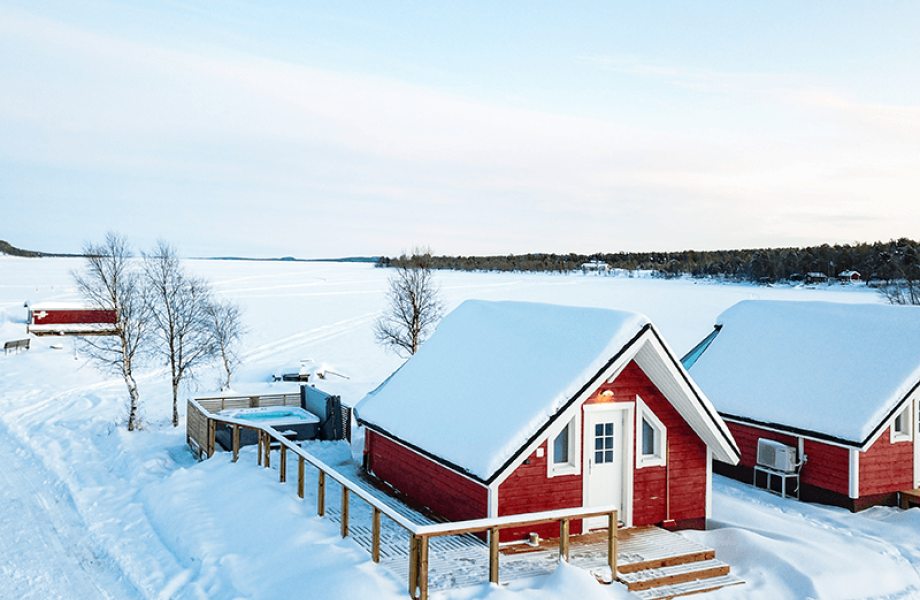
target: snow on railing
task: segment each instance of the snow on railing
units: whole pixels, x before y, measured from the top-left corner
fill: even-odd
[[[498,517],[423,525],[412,522],[350,479],[303,449],[270,426],[258,425],[248,421],[210,414],[194,400],[189,400],[189,407],[207,420],[207,439],[203,448],[199,448],[209,459],[215,451],[216,423],[228,424],[232,430],[232,463],[239,459],[240,428],[257,431],[258,440],[257,461],[259,466],[270,467],[272,440],[279,445],[281,484],[287,480],[287,452],[292,451],[298,458],[298,474],[297,491],[299,498],[304,499],[306,462],[318,470],[317,513],[322,518],[326,512],[326,480],[327,476],[342,486],[340,518],[340,532],[343,539],[349,535],[349,496],[355,495],[372,507],[372,537],[371,554],[374,562],[380,562],[381,515],[385,515],[408,532],[410,536],[408,591],[413,599],[426,600],[428,595],[429,538],[443,536],[488,532],[489,546],[489,582],[499,582],[499,531],[506,528],[527,526],[557,521],[560,526],[559,552],[562,559],[569,560],[569,523],[573,520],[607,516],[608,562],[613,578],[617,576],[617,507],[613,505],[587,508],[580,507]]]

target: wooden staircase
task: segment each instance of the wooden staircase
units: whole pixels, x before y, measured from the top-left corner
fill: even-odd
[[[659,600],[718,589],[725,586],[743,583],[741,579],[731,574],[729,565],[715,558],[715,551],[674,533],[655,527],[640,527],[620,531],[619,556],[618,568],[620,581],[626,584],[631,593],[645,600]]]

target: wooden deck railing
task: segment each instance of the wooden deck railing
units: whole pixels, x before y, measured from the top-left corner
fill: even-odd
[[[327,479],[332,479],[341,486],[340,533],[343,538],[349,536],[349,505],[351,495],[360,498],[372,508],[371,553],[373,562],[380,562],[381,515],[385,515],[410,534],[408,592],[413,599],[428,600],[429,539],[433,537],[488,532],[489,546],[489,582],[499,583],[499,530],[558,521],[560,527],[559,552],[562,558],[568,562],[570,541],[569,524],[573,520],[607,516],[608,562],[613,578],[617,578],[617,510],[616,506],[581,507],[491,518],[423,525],[414,523],[368,492],[365,488],[310,454],[269,426],[211,414],[191,399],[188,407],[199,412],[207,421],[206,457],[211,457],[215,451],[216,423],[228,424],[232,430],[232,461],[237,462],[239,455],[239,429],[246,428],[256,431],[258,439],[257,461],[260,466],[270,467],[272,443],[278,445],[280,462],[280,482],[287,482],[287,452],[293,452],[298,458],[297,494],[302,499],[305,494],[305,467],[307,463],[318,470],[317,497],[317,514],[322,517],[326,512]]]

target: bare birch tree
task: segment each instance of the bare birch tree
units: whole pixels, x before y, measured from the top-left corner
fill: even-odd
[[[88,303],[97,309],[114,311],[116,322],[116,335],[85,336],[82,339],[85,353],[99,370],[119,375],[124,378],[129,394],[127,429],[132,432],[138,425],[139,393],[133,373],[135,362],[139,360],[143,343],[147,332],[147,310],[144,302],[141,276],[133,260],[133,254],[125,238],[117,233],[108,232],[104,243],[98,245],[89,243],[84,245],[83,252],[85,261],[83,270],[71,272],[79,290]]]
[[[384,313],[375,321],[374,328],[375,337],[377,342],[403,356],[415,354],[443,315],[444,305],[440,295],[440,290],[433,279],[431,254],[428,248],[415,248],[412,255],[407,258],[404,254],[397,262],[398,266],[390,277],[387,295],[387,307]]]
[[[212,302],[210,286],[206,280],[187,274],[181,263],[175,247],[160,239],[153,252],[143,255],[146,286],[145,296],[151,327],[151,331],[157,342],[153,347],[153,352],[164,359],[169,368],[172,393],[172,425],[179,426],[178,399],[180,385],[188,378],[194,378],[196,369],[216,356],[217,346],[212,338],[209,323],[208,308]]]
[[[238,305],[228,301],[221,301],[215,300],[206,307],[206,314],[211,337],[216,348],[216,355],[222,367],[221,389],[230,389],[232,373],[241,362],[236,350],[237,345],[245,333],[245,329],[242,322],[242,313]]]

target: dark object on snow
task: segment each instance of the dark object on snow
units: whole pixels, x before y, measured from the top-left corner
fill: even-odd
[[[25,339],[8,341],[4,343],[4,354],[6,354],[13,350],[17,354],[21,349],[28,350],[30,347],[30,339]]]

